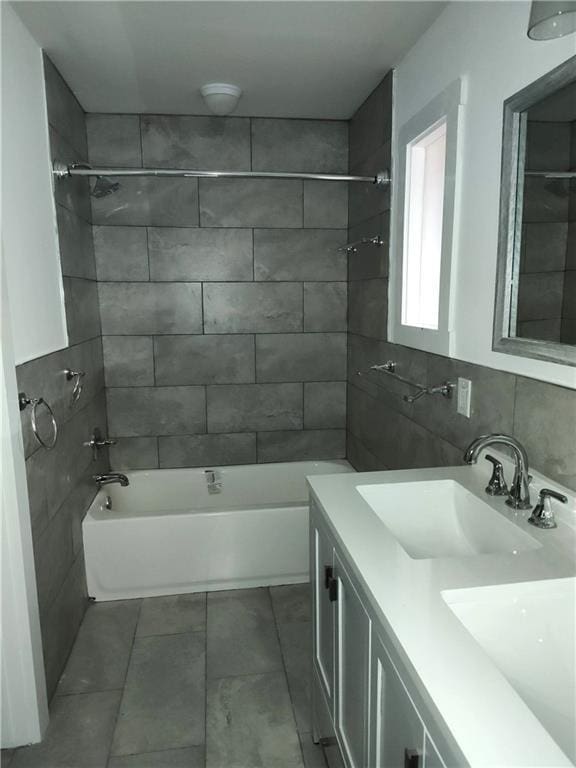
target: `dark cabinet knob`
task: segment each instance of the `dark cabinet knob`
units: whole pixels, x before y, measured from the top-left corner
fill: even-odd
[[[404,768],[420,768],[421,764],[420,757],[421,759],[421,753],[419,750],[406,748],[404,752]]]
[[[326,589],[329,589],[330,585],[330,581],[332,580],[333,576],[333,567],[327,564],[324,568],[324,585]]]

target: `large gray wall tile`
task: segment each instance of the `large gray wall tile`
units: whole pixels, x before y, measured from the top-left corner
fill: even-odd
[[[309,282],[304,284],[304,331],[347,331],[347,282]]]
[[[54,196],[56,202],[72,211],[87,222],[91,222],[91,210],[90,183],[86,177],[63,177],[54,179]],[[78,162],[79,154],[51,124],[49,127],[50,153],[52,161],[58,161],[68,164]]]
[[[514,415],[514,434],[525,446],[531,464],[550,478],[572,489],[576,489],[576,391],[534,380],[520,377],[517,380],[516,403]]]
[[[248,383],[255,381],[255,356],[253,335],[201,335],[156,337],[154,341],[154,354],[156,374],[156,385]]]
[[[128,437],[126,438],[116,438],[116,444],[110,447],[109,452],[111,468],[117,471],[131,469],[153,469],[158,468],[158,437]]]
[[[214,465],[218,466],[256,463],[256,436],[252,433],[237,433],[233,434],[214,434],[183,436],[159,437],[160,468],[191,467]]]
[[[130,226],[94,226],[93,231],[97,273],[99,281],[148,281],[150,277],[149,271],[146,228],[142,227]]]
[[[68,343],[71,345],[86,341],[100,335],[101,330],[97,282],[80,278],[64,277],[63,281],[67,328],[68,332]]]
[[[304,428],[309,429],[336,428],[346,428],[346,382],[305,382],[304,387]]]
[[[84,111],[73,93],[49,58],[44,54],[44,75],[45,81],[48,122],[61,134],[77,153],[76,162],[87,161],[87,143]]]
[[[205,711],[205,636],[201,631],[193,633],[137,638],[134,645],[111,751],[114,756],[196,745],[204,743]],[[163,702],[162,707],[157,706],[159,701]]]
[[[303,202],[304,212],[304,227],[331,228],[346,228],[348,223],[348,184],[344,182],[334,182],[311,180],[305,180],[303,190],[304,198]]]
[[[154,363],[152,338],[147,336],[104,336],[102,340],[103,347],[106,383],[107,387],[122,386],[149,386],[154,384]]]
[[[98,287],[100,300],[100,309],[103,322],[102,332],[107,335],[124,334],[158,334],[201,333],[202,327],[201,287],[199,283],[127,283],[101,282]]]
[[[553,223],[528,223],[523,226],[522,249],[520,264],[520,272],[535,272],[560,271],[565,268],[566,260],[566,252],[568,240],[568,222],[555,222]]]
[[[320,173],[346,173],[348,165],[348,124],[344,121],[338,121],[252,118],[252,158],[253,170]]]
[[[564,271],[560,272],[547,272],[524,274],[520,276],[518,292],[518,321],[558,318],[562,316],[562,310],[564,279]]]
[[[302,384],[256,384],[252,385],[231,385],[211,386],[207,388],[208,414],[208,432],[229,432],[290,429],[301,429],[303,419]]]
[[[111,436],[120,437],[186,434],[205,431],[205,387],[138,387],[136,388],[113,388],[107,390],[108,419]]]
[[[249,229],[215,229],[165,228],[149,228],[149,247],[151,279],[159,281],[167,280],[204,281],[230,281],[253,280],[252,234]]]
[[[383,340],[387,339],[388,303],[388,281],[384,279],[374,279],[370,280],[360,280],[350,282],[348,288],[348,321],[349,331],[353,333]]]
[[[89,160],[92,166],[142,167],[142,156],[140,134],[140,117],[136,115],[88,114],[86,120]]]
[[[302,227],[302,182],[297,180],[235,179],[201,179],[199,187],[200,199],[200,224],[205,227]]]
[[[350,121],[350,167],[354,166],[379,149],[384,143],[390,139],[392,130],[392,95],[393,75],[391,71],[370,94],[359,108]]]
[[[314,430],[306,430],[263,432],[258,432],[258,461],[263,462],[280,462],[304,460],[337,459],[346,457],[346,433],[344,429]]]
[[[302,330],[302,285],[297,283],[268,284],[238,283],[209,283],[204,285],[204,333],[245,333],[295,331]]]
[[[254,234],[254,267],[255,279],[265,281],[312,280],[346,280],[346,254],[337,250],[346,244],[346,231],[323,229],[296,230],[274,229],[255,229]]]
[[[227,117],[158,115],[143,115],[141,119],[142,123],[142,143],[144,166],[175,168],[189,168],[203,170],[248,170],[250,166],[250,118]]]
[[[56,205],[60,257],[62,274],[68,276],[96,280],[96,273],[93,242],[91,225],[72,211],[60,205]]]
[[[349,226],[352,226],[378,215],[378,214],[390,209],[390,185],[379,186],[365,183],[354,183],[349,185],[349,201],[348,214]],[[352,173],[364,176],[374,176],[380,172],[389,170],[391,163],[391,144],[389,141],[374,153],[357,165],[351,168]]]
[[[390,212],[386,211],[358,224],[351,226],[348,231],[348,242],[356,242],[364,238],[380,237],[384,245],[365,244],[348,254],[348,277],[349,281],[380,278],[387,278],[389,271],[389,238]]]
[[[91,197],[93,222],[98,225],[168,226],[178,227],[198,225],[198,184],[195,178],[183,178],[125,177],[120,180],[120,188],[109,195],[99,198]]]
[[[310,333],[306,334],[270,334],[256,336],[256,377],[259,382],[299,381],[332,381],[344,380],[346,376],[346,335],[342,333]]]

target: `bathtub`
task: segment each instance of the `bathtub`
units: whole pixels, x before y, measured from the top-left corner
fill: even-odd
[[[174,469],[128,472],[130,486],[108,485],[99,491],[82,523],[88,592],[93,599],[102,601],[183,593],[296,583],[308,581],[308,494],[305,476],[355,471],[344,461],[318,461],[192,469]],[[215,473],[215,483],[209,490],[210,472]]]

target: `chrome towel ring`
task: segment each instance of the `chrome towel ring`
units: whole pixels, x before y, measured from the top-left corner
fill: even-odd
[[[19,393],[19,405],[20,411],[24,410],[28,405],[32,405],[31,416],[31,425],[34,436],[39,444],[50,451],[56,444],[58,433],[58,426],[53,412],[50,406],[42,397],[38,398],[28,398],[24,392]],[[43,405],[49,413],[53,433],[51,440],[44,440],[39,433],[37,419],[37,411],[38,407]]]

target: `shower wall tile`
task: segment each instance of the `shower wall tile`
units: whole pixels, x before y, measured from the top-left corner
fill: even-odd
[[[304,428],[309,429],[346,428],[346,382],[305,382],[304,387]]]
[[[347,282],[309,282],[304,284],[304,331],[347,331]]]
[[[548,272],[524,274],[519,282],[518,299],[518,320],[521,321],[560,318],[562,314],[562,307],[565,272]]]
[[[93,338],[101,334],[100,314],[98,298],[98,287],[95,281],[78,278],[63,276],[63,284],[69,345],[76,344]]]
[[[149,228],[148,236],[151,279],[159,281],[253,281],[252,233],[250,229],[213,229],[167,228]]]
[[[153,342],[151,336],[104,336],[102,340],[106,383],[106,387],[149,386],[154,385],[154,365]]]
[[[346,279],[346,254],[337,250],[346,244],[345,230],[323,229],[255,229],[254,234],[254,276],[257,281],[325,281]]]
[[[392,132],[392,97],[393,75],[391,71],[370,94],[355,113],[350,122],[349,134],[350,168],[378,150],[384,143],[390,139]]]
[[[110,434],[114,437],[122,437],[201,433],[206,431],[206,400],[204,387],[180,387],[144,387],[108,388],[107,393],[108,418]]]
[[[346,333],[309,333],[307,334],[270,334],[256,336],[256,377],[258,382],[325,381],[344,380],[346,376]]]
[[[125,437],[127,438],[116,438],[116,444],[110,447],[109,451],[111,468],[117,471],[121,471],[135,469],[153,469],[158,468],[159,464],[158,459],[158,437]]]
[[[233,434],[214,434],[182,436],[159,437],[160,468],[218,466],[256,463],[256,435],[252,433],[237,433]]]
[[[295,431],[258,432],[258,457],[260,462],[276,462],[344,458],[346,454],[346,433],[344,429],[317,430],[304,430]]]
[[[209,386],[207,392],[208,431],[212,433],[241,432],[265,430],[302,429],[303,421],[303,385],[299,383],[279,384],[229,385]]]
[[[203,290],[204,333],[244,333],[296,331],[302,330],[302,285],[298,283],[267,284],[263,283],[206,283]]]
[[[348,288],[348,317],[349,331],[352,333],[383,340],[387,339],[388,287],[388,281],[384,279],[376,279],[372,280],[366,280],[350,281]]]
[[[568,236],[568,222],[555,222],[553,223],[528,223],[523,226],[522,249],[520,264],[520,273],[532,272],[561,271],[565,269],[567,252]]]
[[[348,183],[305,180],[303,187],[303,207],[304,227],[321,228],[335,228],[346,229],[348,221]]]
[[[257,462],[256,431],[303,429],[303,383],[320,379],[328,388],[308,391],[308,426],[316,430],[342,428],[342,405],[344,401],[347,257],[336,249],[347,243],[348,185],[302,180],[179,179],[125,178],[117,191],[102,199],[92,198],[93,234],[103,332],[110,431],[119,442],[109,452],[117,469]],[[347,168],[347,123],[323,121],[141,115],[90,115],[89,124],[90,159],[103,165],[255,169],[345,172]],[[270,335],[269,342],[260,342],[259,372],[270,384],[256,383],[255,334]],[[36,500],[37,518],[43,519],[42,501]],[[207,415],[201,404],[207,387]]]
[[[99,287],[100,305],[103,324],[103,333],[107,335],[124,334],[144,335],[151,334],[202,333],[202,312],[201,285],[197,283],[119,283],[100,282]]]
[[[246,170],[250,168],[250,119],[233,117],[153,115],[143,115],[141,119],[143,160],[145,166],[175,168],[189,168],[205,170]]]
[[[198,225],[198,185],[196,179],[181,178],[126,177],[121,179],[119,189],[111,194],[101,198],[91,197],[92,219],[95,225],[163,226],[190,227]]]
[[[88,179],[83,177],[65,177],[61,178],[54,178],[54,194],[56,202],[86,221],[91,222],[91,208],[90,187]],[[56,160],[68,164],[78,162],[79,158],[78,152],[63,138],[53,126],[49,124],[50,153],[52,161]]]
[[[302,202],[302,182],[298,180],[254,179],[200,179],[199,185],[200,205],[200,224],[204,227],[282,227],[299,228],[303,225]]]
[[[73,93],[49,58],[44,55],[44,73],[46,92],[46,99],[49,122],[65,139],[78,154],[76,161],[87,160],[87,141],[84,111]]]
[[[195,335],[159,336],[154,338],[154,355],[157,385],[185,385],[246,383],[255,382],[255,365],[254,336],[236,334],[234,335]]]
[[[322,173],[346,173],[348,162],[348,127],[346,121],[252,118],[252,158],[253,170]]]
[[[140,135],[140,119],[138,115],[89,114],[86,118],[89,151],[88,155],[90,164],[94,166],[115,167],[142,167],[142,155]]]
[[[62,274],[67,276],[95,280],[96,274],[94,251],[92,236],[92,228],[90,224],[65,207],[57,204],[56,208],[59,248]]]
[[[350,225],[354,225],[371,218],[390,209],[390,185],[378,186],[370,184],[351,183],[349,187],[349,205],[348,212]],[[351,166],[350,173],[365,176],[374,176],[379,172],[389,170],[391,166],[391,142],[389,141],[361,162]]]
[[[150,277],[146,227],[132,226],[93,226],[93,233],[97,276],[99,281],[148,281]]]
[[[367,237],[379,236],[383,242],[381,246],[370,244],[363,245],[354,252],[348,254],[348,277],[350,281],[380,278],[387,278],[389,270],[389,242],[390,212],[386,211],[350,227],[348,231],[349,242],[355,242]]]

